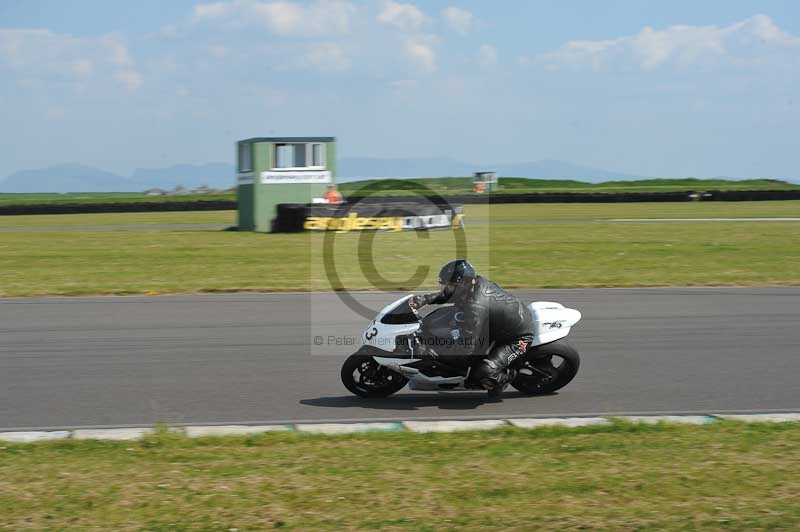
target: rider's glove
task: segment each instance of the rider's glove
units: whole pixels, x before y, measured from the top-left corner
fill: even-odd
[[[413,310],[417,310],[423,306],[427,305],[427,297],[419,295],[414,295],[409,301],[409,305]]]
[[[442,294],[439,292],[430,293],[421,295],[416,295],[412,296],[409,300],[409,304],[413,310],[417,310],[422,307],[427,305],[434,304],[439,304]]]

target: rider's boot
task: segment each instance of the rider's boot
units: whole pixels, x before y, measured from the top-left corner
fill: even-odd
[[[507,369],[504,373],[496,382],[494,379],[483,379],[481,382],[482,386],[487,390],[487,395],[490,402],[502,402],[502,393],[510,382],[513,381],[517,373],[515,369]]]
[[[487,388],[487,398],[488,402],[502,402],[502,394],[505,388],[505,385],[495,385]]]

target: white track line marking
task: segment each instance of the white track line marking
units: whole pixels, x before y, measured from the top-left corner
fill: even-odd
[[[624,218],[620,219],[594,220],[600,222],[800,222],[800,218],[643,218],[639,219],[635,218]]]

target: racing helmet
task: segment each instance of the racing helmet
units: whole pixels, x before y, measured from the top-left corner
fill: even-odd
[[[456,259],[445,264],[441,269],[439,273],[439,283],[442,294],[449,300],[456,296],[461,296],[468,291],[477,275],[473,266],[466,259]]]

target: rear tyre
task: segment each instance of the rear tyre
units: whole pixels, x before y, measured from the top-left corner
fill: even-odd
[[[370,355],[352,354],[344,363],[341,369],[341,379],[345,387],[354,394],[363,398],[379,398],[386,397],[395,393],[404,387],[409,380],[398,373],[378,364]]]
[[[564,340],[561,340],[544,345],[535,347],[525,353],[518,363],[513,366],[518,371],[515,379],[510,383],[512,387],[527,395],[541,395],[553,393],[567,385],[577,374],[580,364],[580,358],[578,352]]]

